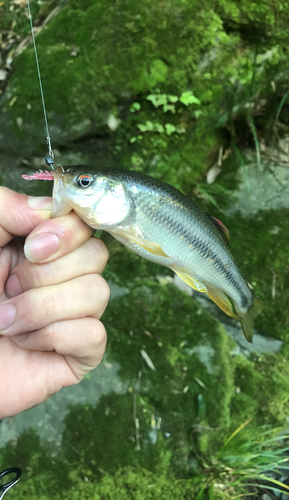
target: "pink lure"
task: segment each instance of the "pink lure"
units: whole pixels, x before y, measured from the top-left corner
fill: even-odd
[[[22,177],[23,178],[26,180],[36,180],[34,179],[43,180],[54,180],[54,176],[52,171],[51,171],[45,170],[47,171],[40,171],[35,173],[31,175],[27,175],[23,174]]]

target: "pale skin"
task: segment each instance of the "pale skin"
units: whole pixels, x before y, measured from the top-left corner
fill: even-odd
[[[99,239],[92,237],[94,230],[90,228],[72,212],[64,217],[51,219],[51,198],[45,197],[34,198],[19,194],[0,186],[0,419],[8,417],[39,404],[64,387],[76,384],[82,380],[85,374],[96,367],[100,362],[105,351],[106,341],[106,331],[100,319],[106,307],[110,294],[108,285],[100,275],[104,268],[108,258],[107,248]]]

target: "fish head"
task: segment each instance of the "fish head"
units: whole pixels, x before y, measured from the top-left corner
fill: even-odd
[[[105,170],[101,173],[94,173],[84,168],[76,169],[73,167],[58,167],[53,171],[54,177],[53,200],[53,217],[65,215],[73,210],[90,226],[96,229],[104,229],[122,222],[130,214],[130,200],[128,192],[124,184],[120,181],[112,178],[105,175]]]

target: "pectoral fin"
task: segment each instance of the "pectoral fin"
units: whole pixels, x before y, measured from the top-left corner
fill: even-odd
[[[193,276],[183,271],[176,271],[176,270],[172,268],[173,271],[187,284],[192,288],[200,292],[207,292],[207,289],[205,285],[199,280]]]
[[[130,234],[128,231],[122,230],[117,232],[119,233],[118,234],[126,238],[140,246],[149,252],[156,255],[163,257],[169,258],[169,256],[165,254],[165,253],[162,248],[158,243],[152,242],[141,238],[134,234]]]
[[[102,231],[100,237],[100,238],[105,244],[108,247],[115,239],[112,235],[103,230]]]

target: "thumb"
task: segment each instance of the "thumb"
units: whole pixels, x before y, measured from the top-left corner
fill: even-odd
[[[26,236],[40,223],[52,217],[52,197],[33,197],[17,193],[5,187],[0,187],[0,248],[4,246],[15,236]]]

